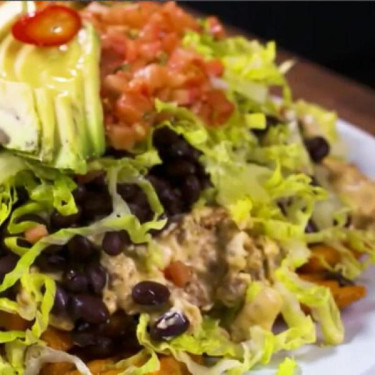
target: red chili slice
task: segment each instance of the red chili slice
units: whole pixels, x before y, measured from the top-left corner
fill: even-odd
[[[79,14],[74,10],[65,6],[57,5],[51,5],[32,14],[27,14],[21,17],[14,25],[12,29],[13,36],[19,41],[24,43],[31,44],[42,47],[47,47],[63,45],[71,40],[75,36],[82,26],[82,21]]]

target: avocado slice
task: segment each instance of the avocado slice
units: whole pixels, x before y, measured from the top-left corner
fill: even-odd
[[[19,151],[30,153],[36,155],[39,151],[40,143],[41,125],[39,117],[36,110],[36,105],[33,90],[27,83],[19,82],[11,82],[0,79],[0,144],[9,149]]]
[[[56,157],[54,161],[54,167],[61,169],[71,169],[79,173],[86,173],[86,162],[84,156],[80,147],[77,147],[77,140],[79,136],[79,131],[77,124],[74,120],[73,109],[73,104],[71,98],[68,96],[59,96],[55,98],[55,108],[57,123],[57,130],[58,128],[57,137],[58,141]]]
[[[97,157],[101,155],[105,152],[105,134],[102,105],[99,93],[100,91],[100,73],[99,64],[101,52],[101,47],[99,38],[93,24],[86,24],[84,30],[80,33],[79,40],[84,52],[82,66],[83,77],[84,81],[85,103],[87,126],[87,133],[89,136],[91,143],[91,157]]]
[[[45,162],[49,163],[53,162],[55,155],[55,151],[56,143],[55,141],[57,129],[56,128],[56,121],[54,107],[54,96],[52,91],[48,89],[44,88],[35,89],[35,94],[37,109],[41,123],[42,128],[41,143],[41,148],[39,156],[38,154],[38,159]]]
[[[99,38],[93,25],[85,24],[76,37],[66,45],[60,47],[42,48],[18,42],[9,32],[0,42],[0,145],[12,150],[25,157],[36,159],[53,167],[72,170],[81,173],[85,171],[87,159],[102,155],[105,150],[105,133],[103,121],[103,111],[100,96],[100,72],[99,65],[101,49]],[[20,12],[27,11],[35,2],[13,2],[24,4]],[[1,22],[3,9],[0,5],[0,34],[2,27]]]

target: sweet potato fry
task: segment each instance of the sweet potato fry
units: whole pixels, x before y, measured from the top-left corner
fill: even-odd
[[[51,363],[44,366],[40,373],[40,375],[63,375],[70,374],[70,372],[74,367],[75,366],[70,363]]]
[[[12,314],[2,311],[0,311],[0,328],[2,328],[6,330],[9,330],[24,331],[31,326],[31,323],[23,319],[18,315],[16,314]]]
[[[362,298],[366,296],[366,291],[365,287],[358,285],[339,286],[338,281],[325,279],[325,275],[322,273],[318,273],[314,274],[300,274],[299,276],[304,280],[319,284],[320,285],[328,287],[331,291],[334,298],[339,308],[341,309],[346,307]]]
[[[334,298],[339,308],[342,309],[348,306],[362,298],[366,296],[366,291],[365,287],[359,285],[340,287],[336,282],[337,286],[332,287],[328,286],[330,288]]]
[[[52,327],[49,327],[42,335],[41,337],[48,345],[49,346],[54,349],[64,351],[68,351],[73,345],[72,341],[68,333],[60,330],[58,330]]]
[[[108,366],[114,363],[114,361],[110,359],[104,359],[102,360],[97,360],[89,362],[87,365],[93,375],[116,375],[122,372],[124,371],[122,370],[107,370],[107,366]],[[63,375],[80,375],[80,373],[76,370],[72,370],[74,371],[71,371],[66,374],[60,374]]]
[[[185,365],[182,364],[177,361],[172,357],[161,357],[160,360],[160,370],[156,372],[154,372],[148,375],[167,375],[165,374],[172,375],[189,375],[189,373]]]
[[[321,272],[326,270],[321,260],[322,258],[329,266],[335,266],[340,260],[340,253],[332,247],[322,244],[320,245],[316,245],[311,248],[312,254],[308,262],[299,269],[299,272],[303,273],[312,274]]]

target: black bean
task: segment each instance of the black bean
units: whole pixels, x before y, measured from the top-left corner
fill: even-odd
[[[126,201],[130,201],[134,199],[137,194],[139,190],[139,188],[137,185],[133,184],[129,184],[123,183],[125,184],[118,184],[117,187],[117,191],[120,196]]]
[[[149,180],[153,185],[164,208],[169,215],[175,215],[182,212],[182,201],[178,190],[173,188],[168,182],[157,177],[153,176],[149,176]]]
[[[36,264],[42,272],[50,272],[61,271],[65,269],[67,264],[67,261],[63,254],[55,253],[50,254],[48,253],[43,252],[36,260]]]
[[[103,170],[102,172],[98,172],[98,175],[97,175],[86,184],[86,188],[94,192],[100,191],[103,192],[108,192],[108,189],[106,181],[106,174]]]
[[[103,302],[100,297],[98,297],[86,294],[77,294],[79,295],[74,295],[70,298],[69,309],[74,319],[81,319],[94,324],[99,324],[104,322],[108,320],[109,316],[109,312],[106,306]]]
[[[177,133],[174,132],[174,131],[167,127],[163,127],[158,129],[154,131],[153,136],[153,143],[157,149],[160,149],[179,141],[179,137]]]
[[[151,326],[150,331],[150,335],[153,340],[159,341],[163,340],[167,340],[182,334],[188,330],[190,324],[188,320],[185,315],[177,311],[169,311],[163,315]]]
[[[31,248],[32,246],[32,244],[28,242],[28,241],[23,238],[18,238],[17,241],[17,246],[27,248]]]
[[[109,337],[114,339],[123,336],[134,333],[136,325],[136,323],[133,316],[128,316],[125,312],[121,311],[117,311],[115,314],[111,315],[107,321],[103,323],[97,324],[91,324],[84,321],[78,321],[75,326],[74,332],[79,333],[88,333],[93,334],[97,336],[104,337]]]
[[[43,250],[43,254],[55,254],[63,251],[64,249],[64,247],[60,245],[53,244],[51,245],[50,245]]]
[[[138,304],[148,306],[161,306],[167,303],[170,296],[170,292],[166,286],[157,282],[151,281],[142,281],[135,285],[132,290],[132,297],[134,301]]]
[[[114,256],[119,255],[125,248],[131,244],[131,241],[128,233],[124,230],[123,231],[113,232],[107,232],[104,236],[102,243],[103,250],[109,255]]]
[[[148,207],[136,204],[129,204],[130,212],[131,210],[132,214],[136,216],[141,223],[144,223],[153,219],[151,218],[153,217],[151,209]]]
[[[91,241],[84,237],[80,235],[76,235],[70,239],[67,245],[69,254],[71,259],[73,260],[80,261],[86,260],[90,258],[96,253],[96,249],[94,244]]]
[[[106,284],[107,280],[107,273],[105,269],[102,265],[94,263],[93,263],[88,266],[86,273],[89,285],[91,290],[96,294],[100,295],[102,292]]]
[[[116,159],[121,159],[127,157],[132,157],[133,155],[127,151],[123,150],[117,150],[111,147],[109,147],[106,149],[105,156],[107,156],[112,157]]]
[[[72,226],[76,224],[80,221],[82,215],[82,211],[80,207],[77,207],[78,210],[77,213],[70,215],[63,215],[56,210],[53,211],[51,215],[51,224],[53,228],[58,229],[67,228]]]
[[[73,331],[71,335],[74,345],[76,345],[80,347],[84,347],[88,346],[93,345],[96,343],[96,334],[92,332],[88,332],[82,331],[84,332],[77,331]]]
[[[105,337],[95,337],[94,344],[83,347],[79,352],[80,356],[90,359],[96,359],[107,358],[114,355],[112,354],[116,352],[116,345],[114,341],[109,338]]]
[[[305,228],[305,233],[315,233],[319,231],[319,229],[316,225],[314,221],[310,219],[307,224]]]
[[[68,294],[59,283],[56,283],[56,292],[54,300],[54,303],[52,311],[55,315],[62,315],[66,313],[69,301],[69,296]]]
[[[185,140],[181,139],[180,140],[174,143],[167,149],[162,151],[161,154],[164,160],[179,158],[193,158],[195,153],[188,143]]]
[[[183,177],[187,175],[192,175],[196,173],[196,168],[194,164],[186,160],[182,159],[176,159],[174,160],[169,162],[164,166],[166,171],[166,175],[173,177]]]
[[[138,188],[137,194],[135,196],[132,203],[134,203],[141,206],[148,207],[149,209],[149,205],[147,196],[145,192],[141,188],[137,186]]]
[[[71,268],[64,273],[63,278],[63,284],[65,288],[71,292],[76,293],[82,293],[87,291],[88,289],[88,285],[89,281],[84,272],[74,268]]]
[[[326,139],[320,136],[318,136],[314,137],[308,138],[304,140],[307,150],[312,160],[316,163],[318,163],[322,161],[329,154],[330,150],[330,146]]]
[[[19,206],[25,203],[29,200],[29,196],[27,191],[25,187],[21,186],[20,186],[16,188],[17,198],[16,206],[18,207]]]
[[[17,223],[21,223],[27,221],[33,222],[47,226],[48,226],[46,220],[40,216],[35,214],[26,214],[24,215],[19,217],[14,221]]]
[[[77,184],[77,186],[73,192],[73,196],[75,200],[75,202],[80,203],[85,199],[86,194],[87,190],[85,186],[86,185],[81,184]]]
[[[0,258],[0,280],[2,281],[6,274],[7,274],[12,271],[15,267],[19,259],[19,257],[12,253],[10,253]]]
[[[282,123],[279,119],[273,116],[268,115],[267,117],[266,115],[266,127],[263,129],[252,129],[253,133],[257,136],[262,136],[266,134],[270,127],[273,127]]]
[[[309,177],[311,178],[310,185],[312,186],[319,187],[320,185],[318,181],[315,176],[311,175]]]
[[[201,191],[201,188],[200,183],[197,177],[193,176],[188,176],[185,180],[182,187],[182,195],[185,201],[187,201],[190,205],[194,203],[199,199]]]
[[[114,338],[127,335],[130,333],[133,333],[135,325],[133,320],[131,316],[127,315],[123,311],[118,311],[110,317],[110,319],[106,322],[96,326],[96,331],[100,335],[107,337]]]
[[[88,192],[84,201],[82,205],[83,215],[86,220],[92,220],[99,216],[105,216],[109,215],[112,211],[112,201],[111,196],[107,193],[100,193]]]

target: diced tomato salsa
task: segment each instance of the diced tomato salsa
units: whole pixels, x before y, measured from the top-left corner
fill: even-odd
[[[116,149],[129,149],[147,136],[149,128],[156,122],[154,103],[156,98],[163,101],[174,102],[191,110],[196,114],[209,126],[217,126],[226,122],[232,113],[233,105],[222,90],[214,87],[211,78],[223,76],[224,65],[217,59],[207,61],[194,51],[183,46],[182,39],[187,30],[193,30],[198,32],[202,29],[196,19],[174,3],[142,2],[127,4],[113,4],[109,7],[95,2],[82,12],[83,17],[94,23],[101,36],[102,44],[101,74],[102,82],[102,97],[104,105],[106,130],[109,144]],[[220,38],[224,36],[224,30],[217,18],[209,18],[209,28],[214,36]]]

